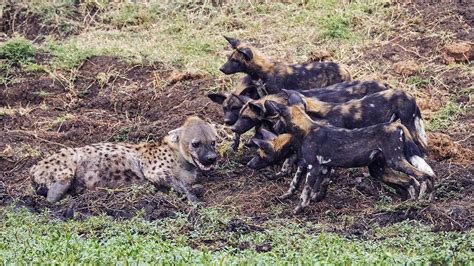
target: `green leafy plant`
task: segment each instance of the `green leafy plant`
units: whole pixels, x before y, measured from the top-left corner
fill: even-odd
[[[28,63],[32,61],[34,57],[36,50],[35,46],[31,42],[25,38],[21,36],[17,36],[7,41],[0,46],[0,58],[6,59],[8,65],[15,65]]]

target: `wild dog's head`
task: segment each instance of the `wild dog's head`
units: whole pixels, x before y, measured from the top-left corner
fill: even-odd
[[[179,128],[169,132],[167,138],[178,147],[181,154],[187,162],[195,166],[202,171],[208,171],[216,161],[218,157],[216,150],[216,145],[217,133],[214,127],[204,121],[196,116],[191,116],[185,121],[184,125]]]
[[[257,151],[257,155],[248,162],[246,165],[253,169],[260,169],[270,165],[278,162],[286,158],[290,154],[292,146],[292,134],[286,134],[276,135],[268,131],[263,130],[262,135],[264,139],[259,139],[253,138],[251,140],[258,149]]]
[[[242,108],[240,112],[237,120],[231,129],[237,133],[242,134],[249,130],[260,123],[264,119],[268,119],[273,114],[266,110],[264,103],[270,99],[280,102],[284,100],[280,97],[276,95],[268,95],[264,97],[256,100],[252,100],[246,103]]]
[[[206,95],[214,102],[222,105],[224,114],[224,123],[229,126],[235,124],[239,116],[239,114],[243,106],[249,101],[253,99],[258,99],[258,95],[257,88],[252,86],[244,89],[239,94],[235,93],[228,93],[226,92],[210,93]]]
[[[308,133],[312,125],[312,120],[305,111],[305,104],[302,97],[296,94],[290,94],[288,100],[289,105],[285,105],[274,101],[266,101],[265,106],[268,111],[267,112],[275,113],[279,116],[277,120],[274,125],[274,131],[278,133],[282,132],[299,133]]]
[[[259,51],[255,48],[249,45],[242,43],[240,40],[224,36],[234,51],[228,58],[228,60],[225,64],[221,66],[220,71],[227,75],[236,73],[241,72],[247,73],[257,78],[257,73],[269,71],[273,64],[270,60]]]

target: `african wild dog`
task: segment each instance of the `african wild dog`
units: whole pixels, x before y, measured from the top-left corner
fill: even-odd
[[[212,93],[206,94],[212,101],[222,105],[224,113],[224,123],[229,126],[233,125],[237,121],[240,110],[247,100],[252,99],[257,99],[261,97],[258,93],[257,84],[248,74],[240,80],[234,88],[231,93],[223,92],[216,93]],[[230,147],[235,151],[237,150],[240,143],[240,134],[236,133],[235,132],[233,142]]]
[[[198,201],[196,194],[202,193],[202,185],[196,184],[197,176],[197,170],[207,171],[216,160],[217,156],[215,149],[217,134],[215,129],[210,125],[197,117],[189,117],[181,128],[170,131],[168,135],[157,143],[124,144],[104,143],[94,144],[79,148],[65,148],[43,160],[31,168],[32,184],[38,194],[46,196],[48,201],[55,202],[61,199],[66,193],[77,194],[86,189],[93,189],[97,187],[116,187],[132,183],[142,183],[148,181],[158,186],[170,187],[186,195],[189,201]]]
[[[270,112],[277,113],[292,135],[292,144],[295,148],[298,156],[298,170],[292,182],[289,191],[281,198],[286,198],[294,194],[300,182],[303,173],[307,171],[305,186],[301,196],[301,202],[294,212],[299,213],[309,204],[310,200],[318,201],[324,198],[329,180],[329,174],[332,167],[349,168],[367,166],[372,169],[371,174],[380,175],[375,177],[399,187],[406,189],[412,199],[423,197],[425,193],[430,193],[430,199],[434,191],[433,180],[435,176],[431,168],[421,156],[421,152],[405,126],[399,123],[384,123],[352,130],[323,125],[312,120],[304,110],[304,105],[302,101],[289,106],[268,100],[265,104]],[[407,174],[394,178],[390,176],[385,176],[383,169],[385,165],[391,169]],[[378,164],[374,167],[370,165],[374,163]]]
[[[331,62],[317,62],[298,64],[289,64],[273,61],[264,55],[256,48],[243,43],[239,40],[233,38],[225,37],[235,51],[229,56],[228,61],[219,69],[226,74],[232,74],[240,72],[248,74],[255,80],[261,80],[264,86],[264,90],[269,94],[277,93],[282,89],[296,89],[301,90],[322,87],[342,82],[351,79],[347,70],[339,64]]]
[[[315,101],[319,101],[331,103],[343,103],[352,100],[361,98],[367,95],[386,90],[388,89],[388,85],[373,81],[349,81],[318,89],[298,91],[303,95]],[[240,97],[243,104],[239,114],[236,116],[238,117],[233,126],[233,131],[241,134],[247,131],[258,123],[266,115],[265,112],[264,102],[267,100],[274,100],[282,103],[287,101],[291,91],[283,90],[282,92],[266,96],[256,100],[244,96]],[[238,97],[236,94],[234,97]]]
[[[352,100],[347,102],[338,104],[321,101],[316,98],[309,98],[295,91],[284,91],[289,94],[289,104],[291,105],[291,99],[304,102],[305,110],[313,119],[323,119],[333,126],[350,129],[361,128],[381,123],[392,122],[398,119],[407,128],[424,155],[427,147],[427,139],[420,110],[417,105],[415,98],[403,91],[390,89],[375,93],[356,100]]]

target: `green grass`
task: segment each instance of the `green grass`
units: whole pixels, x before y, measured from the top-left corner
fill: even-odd
[[[32,61],[35,54],[36,49],[34,45],[28,40],[21,36],[17,36],[12,38],[0,45],[0,58],[6,59],[8,64],[13,65],[20,64],[24,64],[28,63]]]
[[[222,35],[227,35],[247,40],[258,40],[258,45],[267,55],[279,58],[291,54],[293,60],[303,61],[314,51],[331,47],[337,57],[343,57],[354,44],[362,44],[373,39],[369,34],[371,25],[366,28],[357,22],[383,15],[382,7],[384,0],[361,0],[344,4],[337,1],[325,1],[319,0],[310,2],[303,7],[297,3],[291,4],[275,3],[270,5],[241,2],[220,7],[212,5],[208,2],[197,4],[180,1],[168,2],[156,1],[146,4],[105,4],[99,20],[104,25],[91,28],[78,35],[74,35],[64,41],[49,41],[43,48],[54,55],[53,65],[62,69],[73,68],[88,55],[98,54],[118,56],[139,63],[146,61],[162,61],[177,68],[205,70],[219,76],[218,68],[225,60],[225,48],[227,44]]]
[[[465,107],[461,104],[457,103],[453,100],[449,100],[445,106],[434,114],[431,118],[428,127],[429,130],[433,131],[437,131],[448,128],[455,120],[460,114],[464,113]]]
[[[176,217],[153,222],[149,222],[138,218],[122,221],[116,221],[104,216],[98,216],[79,221],[48,220],[47,215],[36,215],[23,210],[4,209],[0,213],[0,259],[5,263],[19,262],[38,263],[97,263],[124,262],[198,264],[311,264],[318,263],[341,264],[382,264],[431,263],[440,264],[467,263],[474,259],[472,249],[473,233],[443,232],[432,233],[428,228],[416,223],[402,223],[384,228],[373,227],[373,235],[367,240],[351,237],[346,237],[325,231],[324,227],[310,223],[298,223],[286,220],[273,220],[260,225],[264,231],[227,230],[231,216],[219,209],[203,209],[198,211],[198,218],[182,214]],[[255,247],[268,243],[272,248],[267,252],[257,252]],[[247,248],[242,250],[238,247],[245,243]]]

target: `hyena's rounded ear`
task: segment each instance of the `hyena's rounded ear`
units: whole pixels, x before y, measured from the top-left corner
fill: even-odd
[[[178,143],[180,139],[180,136],[182,131],[182,127],[175,129],[168,132],[168,138],[171,142],[176,143]]]
[[[233,49],[236,49],[239,44],[240,46],[241,42],[241,41],[237,39],[225,36],[222,36],[226,39]]]
[[[253,57],[253,53],[251,49],[249,48],[238,48],[237,51],[242,54],[245,58],[247,60],[251,60]]]
[[[207,95],[209,99],[210,99],[214,102],[219,104],[223,104],[223,103],[227,97],[224,93],[208,93]]]

